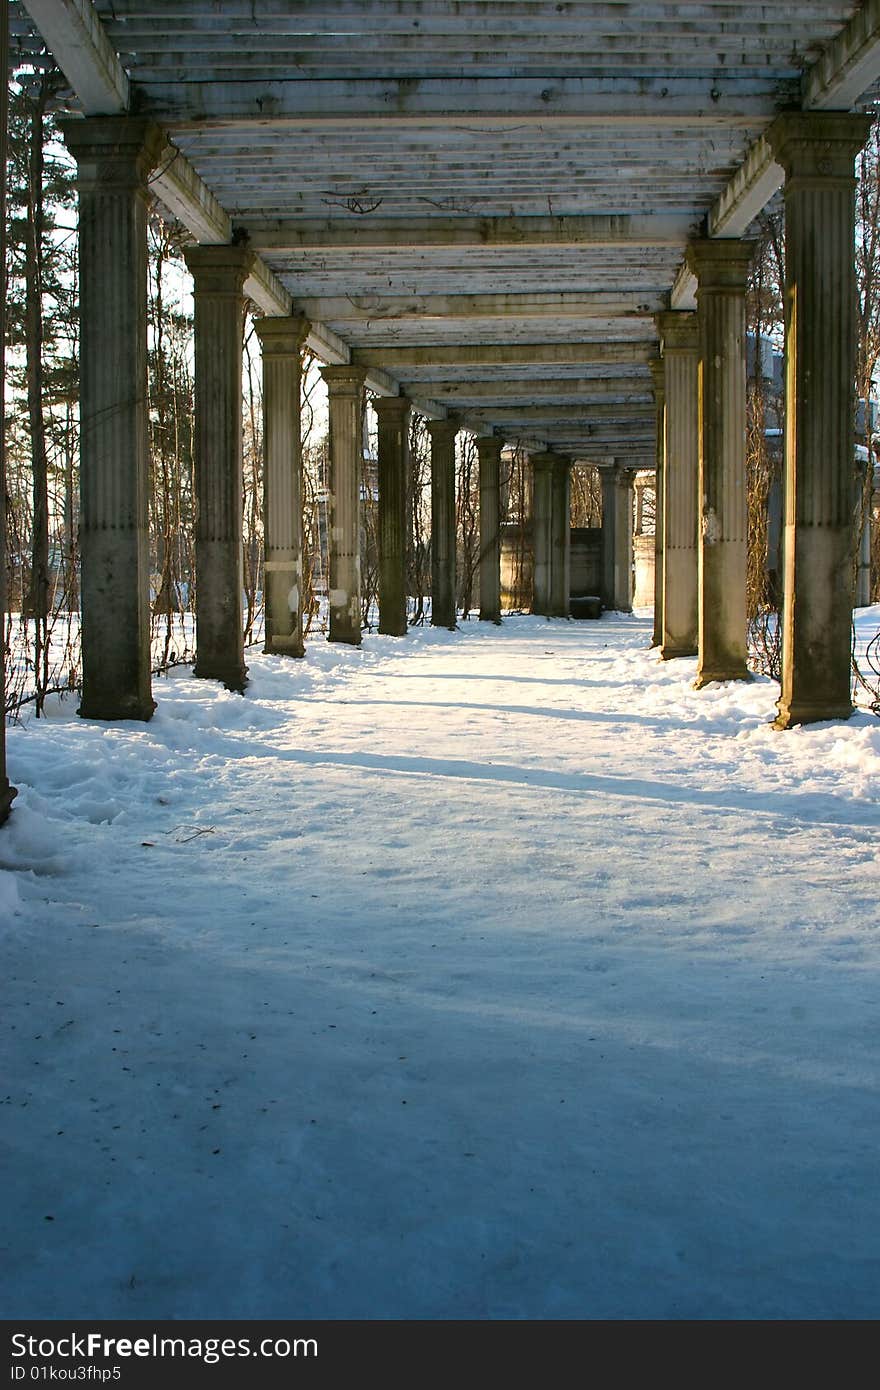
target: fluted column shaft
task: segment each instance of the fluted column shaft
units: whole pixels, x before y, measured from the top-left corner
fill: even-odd
[[[854,253],[854,159],[869,133],[870,116],[799,111],[779,117],[767,133],[776,158],[785,170],[786,254],[785,310],[786,398],[784,576],[782,674],[777,727],[848,717],[852,713],[850,651],[854,591],[853,514],[854,400],[856,330],[856,287]]]
[[[407,631],[406,560],[407,537],[407,491],[409,475],[409,435],[411,403],[406,397],[382,397],[375,400],[375,408],[378,420],[378,491],[379,569],[379,632],[390,635],[405,636]]]
[[[148,503],[147,363],[147,258],[146,239],[147,179],[158,158],[162,140],[157,126],[146,120],[116,117],[62,122],[66,143],[77,162],[79,207],[80,345],[81,566],[83,696],[79,711],[84,718],[149,720],[155,706],[151,693]]]
[[[662,512],[658,512],[657,525],[662,532],[664,560],[662,608],[661,655],[665,660],[698,654],[698,573],[697,522],[699,455],[698,373],[699,337],[696,315],[688,312],[669,312],[658,316],[665,373],[665,406],[662,444],[664,456],[664,496]]]
[[[613,557],[614,571],[614,590],[613,607],[620,612],[632,612],[633,578],[633,527],[634,471],[626,469],[619,469],[614,472],[613,507],[615,512]]]
[[[303,586],[302,465],[301,434],[301,349],[311,327],[306,319],[299,317],[265,317],[254,322],[262,353],[263,399],[263,484],[265,653],[301,657],[304,653],[302,608]]]
[[[570,467],[567,460],[558,456],[551,475],[551,565],[550,588],[550,615],[556,617],[570,617]]]
[[[650,363],[655,404],[655,520],[654,543],[654,609],[652,647],[661,646],[663,639],[663,612],[666,570],[665,534],[662,522],[665,506],[666,481],[665,440],[666,398],[665,363],[661,359]]]
[[[707,240],[690,243],[687,260],[698,281],[699,368],[698,377],[700,513],[698,539],[698,687],[713,681],[748,679],[747,654],[746,560],[747,554],[745,293],[753,243],[736,240]]]
[[[533,544],[533,594],[532,613],[549,616],[552,609],[552,559],[553,475],[560,458],[555,454],[548,452],[536,452],[529,457],[533,472],[532,524]]]
[[[360,494],[363,457],[363,416],[365,369],[343,365],[322,367],[321,372],[328,387],[329,407],[330,482],[329,551],[329,604],[330,616],[328,640],[359,646],[361,642],[361,570],[360,547],[361,519]]]
[[[0,264],[5,264],[6,226],[6,162],[8,119],[8,83],[4,82],[0,94]],[[16,792],[9,782],[6,769],[5,719],[0,716],[0,825],[7,819]],[[0,71],[8,73],[8,0],[0,0]],[[0,622],[5,617],[6,608],[5,525],[0,524]],[[3,403],[0,399],[0,497],[5,498],[5,461]],[[5,299],[0,304],[0,380],[5,380]],[[0,639],[0,690],[5,690],[4,642]]]
[[[230,690],[244,691],[247,674],[243,651],[242,456],[242,355],[245,306],[244,285],[254,263],[253,253],[236,246],[207,245],[187,248],[184,255],[194,281],[195,373],[195,427],[194,444],[196,511],[196,649],[195,676],[219,680]]]
[[[432,625],[456,629],[456,540],[455,443],[459,425],[454,418],[429,421],[428,430],[431,440],[431,494],[432,516],[431,541],[432,573]]]
[[[501,623],[501,547],[500,524],[500,486],[502,438],[486,435],[475,440],[479,462],[480,509],[479,518],[480,546],[480,620]]]

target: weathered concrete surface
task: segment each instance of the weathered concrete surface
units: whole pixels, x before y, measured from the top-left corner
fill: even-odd
[[[697,687],[716,681],[749,679],[747,660],[746,566],[747,523],[746,458],[745,289],[753,242],[700,240],[690,243],[687,261],[697,278],[699,341],[699,591]]]
[[[304,654],[302,605],[303,598],[302,458],[300,412],[301,378],[301,349],[311,327],[306,319],[289,317],[265,317],[254,322],[262,351],[264,439],[263,506],[265,556],[264,571],[265,653],[300,657]]]
[[[699,483],[699,423],[698,394],[699,331],[695,313],[669,312],[658,316],[666,385],[663,441],[665,486],[662,512],[658,512],[658,525],[663,531],[664,570],[663,577],[661,655],[665,659],[696,655],[698,648],[698,549],[697,510]]]
[[[409,472],[409,432],[411,403],[406,397],[377,397],[374,404],[378,420],[378,520],[379,542],[379,633],[403,637],[407,631],[406,559],[407,523],[407,488]]]
[[[330,436],[329,563],[329,605],[330,619],[328,640],[359,646],[362,640],[360,534],[360,486],[363,457],[363,408],[365,371],[361,368],[343,365],[323,366],[321,373],[328,387]]]
[[[148,502],[147,346],[146,306],[147,284],[146,219],[149,175],[157,159],[162,137],[154,123],[122,116],[61,123],[66,142],[77,162],[79,202],[80,348],[80,413],[81,583],[83,690],[80,712],[85,718],[149,720],[155,707],[151,694]]]
[[[455,444],[460,423],[455,417],[428,422],[428,430],[431,440],[431,493],[432,515],[431,548],[432,589],[431,624],[454,630],[456,625],[456,499]]]
[[[784,576],[782,676],[777,727],[848,717],[852,713],[850,652],[855,573],[853,514],[854,398],[856,328],[856,286],[854,256],[854,159],[869,133],[870,117],[835,113],[789,113],[775,121],[766,137],[785,172],[786,246],[786,416]]]
[[[196,642],[195,676],[220,680],[230,690],[243,691],[247,674],[243,649],[242,460],[241,370],[245,303],[244,286],[253,264],[253,252],[235,246],[200,246],[186,249],[185,258],[194,280],[195,329]]]
[[[497,436],[477,437],[476,442],[479,462],[480,512],[479,517],[480,551],[480,620],[501,623],[501,589],[500,482],[502,439]]]

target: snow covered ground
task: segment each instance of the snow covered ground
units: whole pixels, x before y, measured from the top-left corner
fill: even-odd
[[[4,1158],[0,1310],[5,1317],[728,1318],[876,1317],[880,1312],[880,1203],[878,1197],[880,994],[880,722],[872,716],[780,734],[769,728],[777,689],[766,680],[693,691],[694,661],[662,663],[648,650],[649,620],[608,614],[597,624],[521,618],[394,639],[369,636],[360,651],[314,641],[301,664],[255,655],[244,699],[178,671],[154,686],[160,707],[150,726],[88,724],[57,704],[49,721],[9,730],[9,769],[21,793],[0,841]]]

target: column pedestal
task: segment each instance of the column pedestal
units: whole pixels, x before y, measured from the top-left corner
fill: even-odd
[[[782,680],[776,727],[784,729],[798,724],[849,717],[853,710],[851,695],[851,628],[854,587],[853,489],[856,278],[854,262],[854,159],[869,134],[870,117],[840,113],[794,112],[779,117],[766,133],[775,157],[785,170],[786,252],[786,398],[784,591],[782,625]]]
[[[298,657],[304,656],[302,608],[303,598],[302,460],[300,414],[301,376],[301,349],[311,325],[302,317],[267,317],[255,321],[255,329],[261,345],[263,377],[264,461],[263,481],[265,653]]]
[[[698,576],[697,519],[699,451],[698,378],[699,336],[695,313],[669,312],[657,316],[665,371],[665,425],[662,444],[664,456],[664,504],[656,522],[663,532],[664,576],[662,611],[661,655],[665,659],[695,656],[698,650]]]
[[[455,486],[455,441],[459,426],[455,418],[429,421],[427,428],[431,439],[431,482],[432,528],[431,534],[432,598],[431,625],[456,629],[456,509]]]
[[[149,719],[155,707],[151,692],[148,500],[147,359],[147,251],[146,242],[147,180],[159,157],[162,141],[158,126],[147,120],[123,117],[62,121],[63,136],[78,165],[80,313],[81,584],[83,692],[79,714],[95,719]]]
[[[411,404],[405,397],[382,397],[375,400],[375,408],[378,420],[378,463],[379,597],[379,633],[403,637],[407,632],[406,558],[407,526],[407,491],[409,472],[409,429]]]
[[[699,370],[699,565],[698,660],[697,689],[713,681],[750,680],[747,662],[746,552],[747,538],[746,449],[745,293],[753,243],[736,240],[707,240],[690,243],[687,262],[698,280]]]
[[[480,502],[479,526],[480,534],[480,620],[501,624],[500,480],[502,440],[494,435],[475,439],[479,462]]]
[[[242,353],[245,307],[244,284],[253,266],[254,254],[241,247],[209,245],[186,248],[184,256],[194,280],[195,336],[196,645],[195,676],[219,680],[230,690],[243,692],[247,674],[243,645],[242,464]]]
[[[329,578],[329,599],[330,619],[328,640],[359,646],[362,639],[360,540],[360,490],[363,459],[363,413],[365,369],[343,365],[321,367],[321,373],[328,386],[330,437]]]

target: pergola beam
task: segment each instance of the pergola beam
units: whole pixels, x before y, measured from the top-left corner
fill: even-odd
[[[350,214],[347,218],[307,219],[246,223],[250,246],[262,253],[279,253],[303,250],[388,249],[458,246],[589,246],[597,248],[627,245],[650,247],[680,247],[694,228],[694,218],[669,214],[603,214],[572,216],[455,217],[389,218]]]
[[[656,343],[603,345],[601,343],[576,343],[447,345],[429,346],[391,347],[378,349],[356,348],[352,351],[352,364],[370,367],[378,365],[399,375],[405,367],[456,365],[462,367],[557,364],[632,364],[647,363],[656,353]]]
[[[609,403],[649,405],[653,399],[649,381],[633,377],[592,380],[583,377],[521,380],[482,380],[479,369],[475,369],[474,379],[465,381],[436,380],[431,383],[431,391],[451,404],[459,403],[487,409],[497,404],[539,403],[580,404],[586,408]],[[400,390],[407,395],[420,388],[418,384],[402,380]]]
[[[401,295],[344,295],[295,298],[297,310],[310,319],[359,323],[394,320],[498,318],[649,318],[665,308],[666,298],[660,290],[649,293],[594,292],[445,294]]]
[[[865,0],[840,34],[829,44],[822,56],[806,74],[803,85],[803,104],[806,109],[845,110],[853,106],[880,76],[880,0]]]
[[[82,104],[86,115],[116,115],[126,113],[130,104],[130,83],[116,53],[107,37],[90,0],[20,0],[29,14]]]

